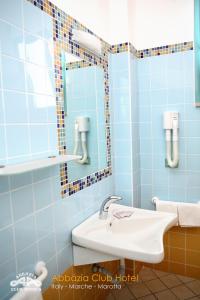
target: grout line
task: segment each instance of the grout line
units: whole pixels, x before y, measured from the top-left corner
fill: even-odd
[[[32,216],[35,216],[36,214],[41,212],[46,209],[54,206],[54,202],[52,202],[52,203],[42,208],[38,209],[34,211],[34,210],[30,213],[23,217],[15,221],[12,222],[14,223],[12,223],[1,228],[0,227],[0,232],[9,228],[10,227],[19,223],[22,221],[25,221],[23,220]],[[33,194],[33,197],[35,200],[34,196]]]
[[[17,252],[16,253],[16,258],[17,256],[17,255],[21,254],[28,249],[34,245],[36,245],[37,248],[37,244],[48,237],[49,236],[54,232],[52,230],[51,232],[47,234],[35,241],[31,244],[24,248],[24,249]],[[1,266],[11,261],[9,260],[11,259],[9,259],[5,261],[1,264],[0,265]],[[68,246],[69,246],[69,242],[68,244],[65,244],[67,245],[60,250],[62,250]],[[55,253],[49,260],[56,255]],[[18,260],[16,259],[15,259],[16,261]]]
[[[54,176],[49,176],[43,179],[35,181],[33,181],[33,183],[23,184],[25,185],[12,189],[11,187],[8,191],[1,193],[0,192],[0,196],[4,195],[9,193],[9,191],[13,192],[18,191],[27,187],[27,186],[36,185],[40,183],[42,183],[46,181],[47,181],[52,178],[53,180],[53,178],[55,179],[59,179],[59,175],[52,175]]]
[[[20,30],[21,32],[22,30],[22,28],[20,26],[16,25],[15,24],[8,21],[4,19],[0,18],[0,22],[2,22],[15,28],[16,29]],[[33,33],[30,31],[24,28],[24,32],[30,34],[35,37],[39,38],[45,41],[48,41],[48,39],[45,39],[43,33],[42,35],[38,35],[34,33]],[[23,6],[22,4],[22,8],[23,10]],[[23,15],[22,18],[23,20]]]
[[[46,125],[54,125],[57,123],[55,122],[6,122],[6,125],[4,126],[24,126],[28,124],[31,124],[31,126]],[[0,123],[0,125],[4,125],[4,123]],[[24,94],[27,95],[27,94],[28,93]]]
[[[9,92],[20,94],[27,95],[25,94],[30,95],[43,96],[51,98],[55,98],[55,95],[49,94],[44,93],[35,91],[35,92],[28,91],[26,92],[23,90],[19,90],[4,88],[2,88],[1,86],[0,91]]]
[[[198,297],[200,294],[200,293],[199,291],[197,295],[196,292],[193,291],[187,284],[187,283],[191,283],[193,281],[188,282],[184,283],[184,286],[190,290],[194,295],[188,298],[189,299],[193,299],[194,297]]]
[[[53,71],[53,67],[48,67],[50,66],[40,64],[36,64],[36,63],[31,61],[31,60],[24,58],[24,59],[14,56],[12,56],[2,52],[2,57],[5,57],[15,61],[18,62],[26,64],[29,64],[40,68],[41,69],[47,70],[50,71],[54,72]],[[23,46],[25,46],[25,41],[24,43],[23,41]],[[24,31],[22,30],[23,35],[24,35]],[[24,48],[24,54],[25,52],[25,47]],[[23,39],[24,41],[24,36]]]

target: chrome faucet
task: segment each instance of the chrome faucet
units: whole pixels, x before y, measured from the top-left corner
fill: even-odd
[[[101,205],[99,213],[99,218],[102,219],[107,219],[108,214],[108,210],[111,204],[117,201],[122,200],[122,197],[118,196],[110,196],[104,200]]]

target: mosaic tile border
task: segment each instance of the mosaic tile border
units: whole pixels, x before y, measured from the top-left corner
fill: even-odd
[[[168,45],[157,47],[141,50],[136,50],[134,46],[130,43],[124,43],[116,45],[111,46],[110,48],[110,52],[114,54],[117,53],[126,52],[130,50],[130,52],[138,58],[143,58],[147,57],[163,55],[167,54],[171,54],[179,52],[187,51],[192,50],[194,49],[193,42],[194,41],[188,41],[190,42],[185,42],[176,44]]]
[[[66,70],[76,69],[78,68],[82,68],[86,67],[93,66],[93,64],[83,60],[81,61],[75,62],[71,62],[66,64]]]
[[[180,52],[191,50],[193,50],[193,42],[191,41],[189,42],[184,42],[182,43],[169,45],[163,46],[147,49],[141,50],[137,50],[136,56],[139,58],[143,58],[152,56],[156,56],[175,53]]]
[[[81,179],[72,182],[68,182],[68,173],[67,164],[63,164],[60,169],[61,185],[61,193],[62,197],[69,196],[107,177],[112,174],[111,163],[111,143],[110,124],[109,101],[108,63],[108,56],[110,48],[110,45],[97,36],[83,25],[71,17],[47,0],[26,0],[31,3],[51,16],[53,21],[53,25],[54,57],[55,79],[57,114],[57,120],[58,142],[59,154],[67,154],[67,148],[65,136],[65,123],[63,78],[62,57],[63,52],[68,52],[77,56],[89,64],[101,66],[104,70],[105,108],[106,137],[107,149],[107,168],[103,169]],[[100,56],[95,55],[91,52],[72,40],[72,30],[73,28],[85,31],[97,37],[101,40],[102,48],[102,55]]]
[[[135,47],[129,42],[125,42],[127,43],[123,43],[116,45],[112,45],[110,48],[110,52],[113,54],[124,52],[130,51],[132,53],[136,56],[137,55],[137,51]]]
[[[120,53],[123,52],[127,52],[129,48],[129,44],[131,43],[125,42],[127,43],[123,43],[115,45],[110,46],[110,49],[109,49],[112,54]]]

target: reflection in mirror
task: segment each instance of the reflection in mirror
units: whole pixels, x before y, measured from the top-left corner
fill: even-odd
[[[194,29],[194,37],[195,55],[195,94],[196,106],[199,107],[200,107],[200,2],[199,0],[195,0],[194,3],[194,22],[195,20]]]
[[[105,118],[104,105],[104,69],[98,66],[67,53],[65,53],[65,72],[64,76],[65,84],[65,115],[66,141],[67,153],[73,153],[81,156],[78,161],[68,163],[68,181],[71,182],[89,175],[107,167]]]

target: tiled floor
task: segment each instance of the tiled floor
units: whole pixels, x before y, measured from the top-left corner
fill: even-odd
[[[177,300],[175,299],[183,300],[187,299],[196,300],[200,300],[200,281],[192,278],[182,276],[151,269],[149,268],[143,267],[139,274],[139,282],[126,284],[119,290],[112,290],[106,300],[132,300],[136,299],[145,300],[156,300],[154,299],[163,300]]]

